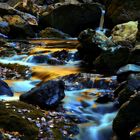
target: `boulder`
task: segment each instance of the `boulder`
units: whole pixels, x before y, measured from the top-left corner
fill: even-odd
[[[127,80],[128,76],[133,73],[140,73],[140,66],[135,64],[128,64],[124,66],[119,68],[116,74],[117,74],[117,81],[120,83]]]
[[[128,101],[131,95],[135,94],[135,92],[140,90],[140,74],[130,74],[126,80],[127,80],[124,84],[118,87],[114,93],[118,98],[119,105],[121,105],[127,101]]]
[[[113,52],[107,51],[100,54],[100,56],[98,56],[94,62],[94,65],[97,70],[98,71],[104,73],[109,73],[107,74],[115,73],[116,73],[116,72],[120,67],[125,65],[127,64],[130,51],[129,49],[125,47],[122,47],[118,49]]]
[[[8,85],[7,83],[2,80],[0,80],[0,95],[2,95],[13,96],[13,92],[12,91]]]
[[[105,6],[107,6],[107,13],[108,15],[112,20],[114,24],[119,24],[125,22],[132,21],[136,21],[136,20],[140,21],[140,8],[139,10],[140,5],[140,1],[138,0],[121,0],[123,1],[117,0],[107,0],[108,2],[106,3],[109,3]]]
[[[26,22],[21,16],[17,15],[11,15],[13,16],[9,15],[5,15],[4,17],[3,15],[3,20],[7,22],[8,22],[10,30],[8,33],[8,35],[12,38],[23,38],[30,37],[34,37],[34,35],[35,35],[33,30],[31,26],[27,23]]]
[[[101,54],[102,50],[95,41],[95,38],[93,42],[93,39],[95,36],[96,38],[96,32],[94,30],[90,29],[87,29],[83,31],[79,34],[78,39],[80,41],[81,45],[79,45],[77,49],[78,49],[78,51],[80,58],[90,65],[94,62],[92,61],[96,59],[95,58]]]
[[[61,30],[61,31],[71,35],[72,36],[76,36],[83,30],[87,28],[96,28],[100,25],[99,24],[100,19],[101,11],[99,4],[93,3],[94,4],[89,4],[85,3],[87,4],[79,4],[75,5],[71,4],[66,5],[66,4],[54,9],[46,15],[43,15],[40,19],[40,27],[44,27],[45,28],[46,26],[55,28]]]
[[[48,108],[57,106],[65,96],[64,89],[64,82],[62,81],[49,81],[43,84],[40,87],[36,87],[32,89],[28,92],[24,94],[23,93],[20,97],[20,100],[31,104],[37,105],[43,108]]]
[[[113,131],[114,131],[118,138],[118,139],[123,140],[128,140],[129,138],[130,133],[133,128],[138,124],[140,123],[140,110],[139,112],[140,108],[140,93],[138,93],[131,97],[131,99],[129,101],[122,105],[118,113],[113,122]]]
[[[132,49],[128,59],[128,63],[131,64],[140,64],[140,54],[139,56],[140,52],[140,43],[138,43],[140,42],[136,43],[135,47]]]
[[[65,39],[70,38],[70,35],[64,33],[56,29],[49,27],[45,28],[44,30],[40,31],[39,36],[43,38],[52,38]]]
[[[112,38],[112,41],[117,44],[123,44],[128,43],[126,44],[131,44],[135,43],[136,39],[136,37],[138,30],[138,22],[136,21],[129,21],[129,22],[121,24],[116,25],[113,29],[112,32],[112,36],[111,34]]]
[[[140,138],[140,124],[138,124],[131,130],[130,135],[130,140],[139,140]]]
[[[2,33],[6,35],[8,34],[10,30],[9,23],[5,21],[4,22],[2,18],[0,18],[0,33]]]

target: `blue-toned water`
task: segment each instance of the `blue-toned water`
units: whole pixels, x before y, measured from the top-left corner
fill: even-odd
[[[103,89],[105,88],[85,88],[83,89],[66,90],[65,92],[66,96],[63,101],[63,106],[67,111],[68,114],[74,115],[81,119],[84,122],[78,125],[80,129],[80,133],[75,137],[78,140],[109,140],[112,136],[112,121],[116,114],[116,110],[113,102],[109,102],[105,104],[96,103],[97,95],[97,94],[102,93],[100,94],[106,93],[110,94],[114,91],[113,90],[112,88]],[[1,101],[2,100],[18,100],[19,95],[24,93],[28,91],[34,87],[41,81],[45,82],[45,81],[67,75],[81,72],[81,70],[79,66],[80,61],[76,60],[75,61],[71,59],[64,65],[60,65],[56,66],[50,65],[44,63],[42,64],[38,63],[40,64],[35,63],[30,60],[36,54],[32,53],[34,54],[23,54],[19,55],[19,54],[12,57],[6,57],[0,58],[0,62],[3,63],[16,63],[29,66],[31,69],[35,74],[28,80],[21,79],[15,80],[6,80],[6,81],[10,86],[15,94],[14,97],[2,96],[0,96]],[[96,74],[92,74],[92,76],[87,74],[92,80],[98,79],[99,80],[103,79],[115,81],[116,76],[112,77],[106,77],[106,78]],[[53,47],[49,48],[42,46],[40,46],[40,49],[36,50],[39,52],[43,49],[50,50],[48,54],[43,52],[38,54],[48,55],[51,53],[50,52],[54,52],[60,50],[66,49],[68,48],[64,48],[60,49],[61,48],[54,49]],[[75,53],[76,51],[76,45],[75,48],[69,49],[67,50],[70,52]],[[55,42],[57,45],[57,43],[56,39],[53,43],[52,39],[53,45],[55,48]],[[36,43],[43,43],[39,39]],[[48,44],[44,41],[43,44]],[[65,83],[68,84],[70,83]]]

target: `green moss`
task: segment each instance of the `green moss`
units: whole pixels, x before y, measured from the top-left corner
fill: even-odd
[[[4,102],[0,102],[0,128],[5,130],[6,131],[12,132],[13,131],[18,132],[22,135],[23,135],[21,139],[28,139],[33,140],[37,139],[38,135],[38,129],[34,123],[30,122],[26,119],[22,118],[22,115],[17,112],[16,110],[13,110],[9,107],[11,106],[11,108],[13,103],[16,107],[16,103],[15,105],[13,101],[12,104],[8,103],[6,103],[8,105],[7,108]],[[22,104],[21,102],[20,106]]]

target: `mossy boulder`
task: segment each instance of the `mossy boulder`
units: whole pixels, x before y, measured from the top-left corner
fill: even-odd
[[[11,140],[11,136],[13,138],[24,140],[36,140],[40,139],[55,140],[55,139],[60,140],[64,140],[69,139],[70,134],[71,135],[76,135],[78,131],[79,132],[77,127],[76,124],[69,119],[64,116],[66,116],[63,109],[61,111],[63,112],[55,111],[48,111],[42,110],[38,107],[33,106],[23,102],[19,101],[3,102],[1,100],[0,105],[0,139],[1,137],[5,140]],[[72,131],[73,126],[75,128],[76,132]]]
[[[39,116],[43,116],[43,114],[39,113],[39,110],[38,110],[34,107],[30,105],[20,102],[0,102],[0,128],[6,131],[13,132],[19,132],[20,136],[21,134],[21,139],[29,139],[33,140],[37,139],[39,131],[39,130],[33,122],[30,122],[26,119],[29,117],[34,118]],[[19,110],[22,110],[25,109],[32,111],[29,113],[26,112],[25,114],[19,113]],[[25,118],[22,117],[25,115]]]
[[[135,43],[138,30],[138,21],[129,21],[129,22],[121,24],[116,25],[113,29],[112,32],[112,36],[111,34],[112,38],[112,41],[117,44],[121,44],[121,43],[125,44],[125,43],[129,44],[127,43],[131,44]]]

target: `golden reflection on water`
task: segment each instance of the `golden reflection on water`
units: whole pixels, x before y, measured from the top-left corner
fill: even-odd
[[[71,50],[77,50],[74,48],[71,49],[67,48],[49,48],[41,46],[37,46],[31,50],[30,53],[31,54],[39,53],[48,54],[50,52],[54,52],[59,51],[66,50],[70,51],[69,50],[73,51]]]
[[[77,73],[79,72],[79,68],[75,67],[58,66],[36,66],[32,67],[32,70],[33,74],[32,79],[39,79],[43,81],[51,80],[61,76],[63,76],[71,74]]]

